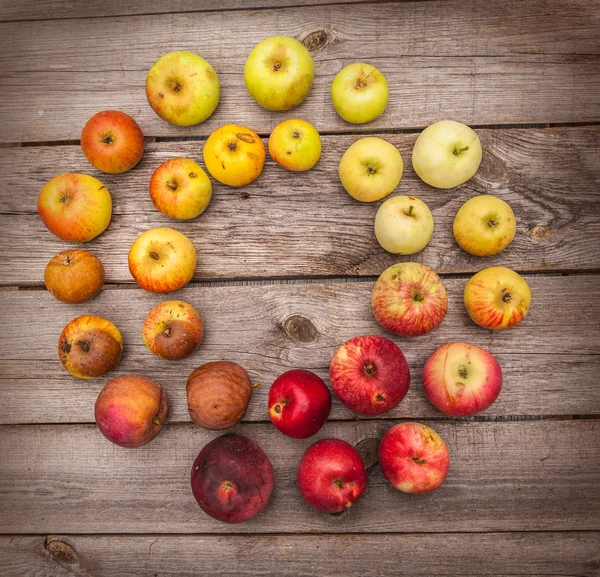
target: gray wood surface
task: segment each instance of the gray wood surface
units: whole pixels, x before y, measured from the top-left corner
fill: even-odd
[[[600,359],[598,347],[600,340],[600,276],[526,276],[534,297],[528,317],[516,329],[494,333],[473,325],[464,308],[461,296],[466,279],[444,279],[449,295],[449,311],[441,327],[424,337],[412,339],[396,337],[380,328],[371,315],[370,298],[373,282],[324,282],[243,286],[192,287],[174,295],[195,305],[203,320],[206,338],[194,355],[178,363],[161,360],[148,351],[141,340],[141,326],[148,311],[164,298],[135,289],[112,288],[83,306],[61,304],[45,291],[0,291],[0,310],[11,310],[11,322],[4,325],[0,348],[0,423],[73,422],[93,422],[93,404],[103,384],[111,377],[128,373],[143,373],[164,385],[170,398],[170,421],[189,421],[185,391],[186,376],[205,362],[223,359],[241,363],[261,386],[255,389],[245,420],[268,421],[267,404],[268,389],[279,374],[293,368],[312,369],[328,381],[328,364],[337,347],[349,338],[362,334],[380,334],[393,339],[407,355],[413,380],[408,395],[387,417],[441,417],[425,398],[421,384],[422,365],[435,348],[452,340],[463,340],[485,348],[496,355],[504,371],[504,388],[497,402],[483,414],[493,416],[600,414]],[[67,374],[58,360],[56,349],[59,334],[68,321],[82,314],[98,314],[112,320],[121,330],[125,345],[123,358],[116,370],[101,379],[81,381]],[[347,419],[354,416],[335,399],[331,419]]]
[[[213,182],[213,198],[207,210],[199,218],[186,222],[168,218],[155,209],[147,192],[150,178],[157,165],[174,156],[186,156],[201,161],[203,142],[150,143],[140,165],[124,175],[105,175],[91,167],[78,146],[16,148],[0,150],[0,172],[7,176],[0,193],[0,245],[12,248],[0,253],[0,285],[42,284],[44,267],[53,255],[69,246],[52,235],[44,226],[36,211],[38,192],[46,181],[62,172],[84,172],[98,177],[108,188],[113,198],[113,219],[107,231],[84,247],[95,252],[104,264],[108,282],[133,282],[126,260],[131,243],[142,232],[155,226],[171,226],[190,236],[199,252],[195,279],[285,277],[339,275],[377,275],[394,262],[411,259],[426,263],[441,273],[474,272],[486,266],[500,264],[520,270],[587,270],[600,268],[600,254],[595,240],[600,236],[600,203],[597,161],[600,154],[600,126],[575,128],[479,130],[484,149],[483,163],[474,178],[462,186],[449,191],[430,188],[417,177],[411,166],[411,153],[416,134],[383,134],[400,149],[405,165],[403,178],[394,194],[413,194],[426,202],[433,212],[435,223],[434,237],[424,251],[408,258],[389,254],[378,245],[372,228],[379,203],[368,204],[356,202],[344,190],[338,178],[338,160],[356,136],[323,136],[323,156],[314,169],[302,174],[286,171],[269,159],[259,180],[238,190]],[[494,194],[510,203],[517,217],[517,236],[511,245],[500,254],[485,259],[469,255],[455,243],[451,225],[460,205],[474,194]]]
[[[136,577],[143,575],[166,577],[230,577],[232,572],[241,577],[312,577],[316,574],[332,577],[439,577],[473,575],[503,577],[541,575],[595,577],[599,575],[598,546],[599,534],[591,532],[522,533],[366,535],[274,536],[78,536],[74,535],[56,536],[0,537],[0,560],[4,577],[68,577],[76,574],[82,577]]]
[[[132,451],[111,445],[93,425],[45,426],[0,426],[0,461],[4,470],[0,482],[0,533],[37,533],[235,533],[460,532],[544,530],[600,530],[600,462],[597,458],[600,441],[600,420],[552,421],[522,421],[507,423],[433,422],[433,426],[447,442],[451,457],[449,476],[440,490],[429,495],[413,496],[397,492],[384,478],[378,466],[370,467],[369,484],[363,499],[341,516],[322,514],[304,504],[296,486],[296,469],[302,453],[316,438],[339,437],[355,445],[365,440],[379,438],[395,421],[328,422],[314,438],[300,441],[280,435],[271,424],[242,424],[234,429],[256,441],[271,459],[275,475],[275,486],[269,506],[255,520],[233,527],[206,516],[198,507],[190,490],[190,471],[195,457],[206,442],[218,435],[191,424],[167,425],[150,445]],[[374,441],[365,444],[373,451]]]
[[[279,121],[293,113],[312,121],[319,130],[341,132],[422,127],[445,116],[477,125],[507,123],[588,122],[600,120],[600,57],[597,39],[600,28],[598,2],[536,0],[528,2],[479,1],[475,2],[417,2],[292,8],[276,11],[259,10],[18,22],[0,23],[0,68],[3,72],[3,105],[0,109],[0,142],[43,141],[77,139],[86,120],[98,110],[118,108],[135,116],[147,136],[206,135],[227,122],[246,124],[260,133],[268,133]],[[160,55],[175,48],[201,52],[219,73],[222,89],[221,103],[209,121],[193,128],[176,128],[158,119],[146,102],[144,84],[147,71]],[[254,103],[244,88],[242,74],[245,59],[257,41],[275,34],[287,34],[304,41],[308,36],[314,53],[316,76],[311,94],[297,110],[284,115],[266,111]],[[367,127],[347,124],[338,117],[330,103],[329,88],[335,74],[345,65],[359,59],[374,64],[387,76],[392,96],[386,112]]]

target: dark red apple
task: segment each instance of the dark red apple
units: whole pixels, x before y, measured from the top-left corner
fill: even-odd
[[[330,365],[330,380],[332,388],[337,397],[351,410],[362,415],[378,415],[386,412],[397,406],[407,393],[410,383],[410,371],[406,360],[402,352],[395,343],[381,336],[372,335],[368,336],[359,336],[349,340],[336,351]]]
[[[338,439],[328,438],[316,442],[306,450],[300,462],[297,474],[297,481],[300,492],[306,503],[315,509],[323,512],[332,513],[340,512],[351,507],[363,494],[367,485],[367,472],[359,454],[353,446],[346,442]]]
[[[271,421],[279,431],[293,438],[300,439],[307,438],[319,431],[328,418],[331,407],[331,396],[329,390],[323,380],[315,374],[307,370],[295,369],[282,374],[276,379],[271,387],[268,400],[269,414]]]
[[[202,510],[213,518],[230,523],[239,523],[255,517],[267,506],[273,487],[274,479],[272,466],[268,457],[259,446],[247,437],[237,434],[227,434],[217,438],[205,445],[194,462],[191,475],[191,483],[194,496]]]

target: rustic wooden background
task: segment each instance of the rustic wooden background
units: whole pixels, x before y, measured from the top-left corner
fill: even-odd
[[[11,577],[106,576],[208,576],[577,575],[600,575],[600,144],[600,2],[596,0],[497,0],[388,2],[319,0],[245,1],[170,0],[34,1],[26,3],[0,0],[0,311],[0,573]],[[409,359],[414,382],[405,401],[382,419],[358,419],[335,400],[331,419],[316,437],[338,436],[358,446],[369,466],[369,487],[362,501],[342,515],[321,515],[305,506],[295,487],[295,471],[302,451],[315,439],[296,441],[279,434],[268,422],[266,399],[271,381],[287,368],[304,367],[326,377],[330,355],[346,338],[367,333],[385,334],[371,317],[369,296],[375,277],[397,259],[380,249],[371,230],[377,206],[356,203],[343,190],[336,175],[340,155],[359,134],[381,134],[400,148],[407,168],[397,193],[417,195],[430,205],[437,225],[431,244],[414,258],[437,269],[449,290],[449,314],[440,328],[420,339],[395,339]],[[256,389],[245,421],[235,428],[259,442],[274,463],[277,484],[268,509],[253,521],[231,527],[205,516],[196,505],[189,487],[189,469],[199,449],[215,435],[189,423],[183,387],[188,373],[204,362],[223,358],[241,363],[262,386]],[[314,170],[304,174],[289,174],[269,160],[259,181],[238,191],[213,183],[213,200],[205,214],[191,222],[173,222],[155,210],[147,193],[150,173],[167,158],[185,155],[200,161],[204,138],[218,126],[230,122],[248,125],[266,138],[274,125],[293,114],[313,122],[323,136],[323,156]],[[64,373],[56,356],[57,335],[71,318],[89,312],[114,320],[126,340],[123,361],[111,376],[139,371],[160,381],[170,394],[170,423],[150,446],[126,451],[108,443],[94,427],[92,404],[107,378],[83,382]],[[104,235],[85,246],[101,257],[107,272],[106,290],[90,303],[70,307],[51,298],[42,285],[43,269],[52,255],[68,246],[47,232],[36,213],[37,193],[46,180],[63,171],[92,173],[107,185],[114,200],[113,220]],[[141,230],[172,225],[192,238],[199,254],[195,283],[175,295],[196,305],[205,322],[206,340],[196,354],[181,363],[162,362],[143,347],[140,330],[147,311],[162,298],[137,289],[127,270],[128,247]],[[480,417],[460,420],[446,419],[428,404],[421,387],[421,365],[437,346],[451,340],[466,340],[494,352],[502,366],[506,381],[498,401]],[[179,48],[201,53],[220,74],[222,102],[206,124],[180,129],[161,121],[145,102],[144,81],[148,69],[161,54]],[[399,417],[430,422],[447,439],[452,461],[447,483],[435,494],[413,497],[395,491],[384,479],[374,457],[377,438]],[[254,103],[243,86],[243,62],[256,42],[273,34],[293,35],[312,51],[316,73],[312,92],[300,107],[289,114],[267,112]],[[420,128],[446,117],[476,126],[485,151],[478,175],[454,191],[435,190],[422,183],[411,170],[410,150]],[[530,316],[515,330],[494,334],[471,324],[462,304],[462,288],[473,271],[500,263],[524,273],[534,293]],[[126,175],[101,175],[87,163],[77,143],[81,128],[93,112],[117,108],[135,116],[148,139],[142,164]],[[450,224],[463,201],[481,193],[495,194],[511,203],[519,222],[516,239],[505,252],[485,260],[469,256],[454,243]],[[368,126],[347,125],[333,112],[328,89],[337,70],[358,59],[372,63],[386,75],[392,93],[386,113]]]

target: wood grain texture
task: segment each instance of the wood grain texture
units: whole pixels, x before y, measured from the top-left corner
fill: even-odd
[[[397,577],[400,570],[403,577],[421,577],[479,575],[498,577],[544,575],[595,577],[599,575],[598,534],[593,532],[543,533],[526,533],[368,535],[274,536],[61,536],[0,537],[0,563],[5,577],[68,577],[75,573],[83,577],[137,577],[141,575],[159,575],[163,577],[228,577],[235,566],[235,575],[241,577],[313,577],[316,573],[333,577]],[[66,550],[72,557],[60,554]]]
[[[350,125],[337,116],[330,102],[329,89],[334,76],[342,67],[359,58],[377,66],[387,77],[392,94],[386,112],[368,126],[368,130],[422,127],[445,116],[477,125],[508,123],[588,122],[600,120],[600,58],[597,40],[600,29],[600,12],[595,1],[566,1],[558,4],[550,0],[477,2],[412,2],[284,9],[276,11],[243,11],[157,15],[6,23],[0,25],[0,67],[2,75],[3,105],[0,110],[0,142],[43,141],[77,139],[86,120],[98,110],[118,108],[134,116],[148,136],[206,135],[227,122],[246,124],[260,133],[267,133],[286,116],[265,110],[251,100],[243,85],[243,65],[254,44],[268,36],[285,33],[311,45],[315,62],[315,81],[309,98],[291,114],[308,119],[321,131],[343,132],[364,130],[365,126]],[[161,54],[176,49],[201,53],[218,72],[223,92],[218,109],[207,122],[192,128],[173,127],[159,119],[147,104],[144,89],[146,72]]]
[[[323,156],[314,169],[304,174],[287,172],[269,159],[259,180],[240,190],[213,183],[213,198],[207,210],[197,219],[186,222],[171,219],[156,211],[149,197],[148,183],[155,168],[170,157],[185,156],[201,161],[203,142],[150,143],[140,165],[124,175],[104,175],[90,166],[78,146],[16,148],[0,150],[0,172],[7,178],[0,192],[0,245],[12,247],[0,254],[0,285],[42,284],[44,268],[52,256],[68,246],[46,230],[36,211],[38,193],[45,182],[60,172],[83,172],[97,176],[109,189],[113,198],[113,221],[105,233],[85,245],[103,261],[109,282],[133,282],[127,263],[128,250],[139,233],[156,226],[171,226],[189,235],[199,252],[195,279],[281,277],[343,275],[376,275],[399,260],[419,260],[441,273],[474,272],[486,266],[501,264],[520,270],[600,269],[600,256],[594,240],[600,236],[600,197],[597,192],[600,181],[596,160],[600,154],[600,127],[575,128],[479,130],[484,149],[483,163],[475,177],[461,187],[449,191],[430,188],[417,177],[412,168],[411,153],[416,134],[388,134],[382,135],[398,147],[404,159],[404,176],[394,194],[413,194],[427,203],[435,218],[435,231],[431,243],[420,253],[407,258],[389,254],[378,245],[373,232],[374,217],[381,202],[369,204],[356,202],[344,191],[338,176],[339,158],[356,137],[348,136],[323,136]],[[452,231],[453,218],[463,202],[477,194],[495,194],[510,203],[517,217],[517,237],[505,251],[486,260],[466,254],[455,242]]]
[[[255,520],[234,526],[237,533],[463,532],[545,530],[600,530],[600,461],[596,458],[600,441],[600,420],[578,421],[525,421],[506,423],[435,422],[433,426],[445,440],[451,453],[451,468],[443,488],[428,495],[412,496],[398,492],[386,481],[377,465],[370,469],[368,489],[362,499],[341,517],[316,512],[304,504],[296,486],[296,469],[302,453],[317,438],[338,437],[356,445],[363,440],[379,438],[394,421],[329,422],[314,438],[298,441],[276,433],[271,424],[238,425],[235,430],[257,441],[272,461],[276,483],[269,506]],[[230,533],[233,527],[206,516],[197,506],[190,489],[190,470],[195,457],[206,442],[218,436],[193,425],[167,425],[150,445],[132,451],[111,445],[93,425],[45,426],[5,426],[0,428],[0,493],[0,532],[5,533]],[[367,442],[371,451],[376,441]]]
[[[142,373],[164,385],[170,399],[169,421],[189,421],[185,391],[186,377],[204,362],[224,359],[240,363],[261,386],[255,389],[245,420],[268,421],[267,406],[268,391],[276,376],[295,367],[313,370],[328,382],[328,364],[337,347],[348,339],[361,334],[378,334],[394,339],[408,358],[413,382],[405,400],[386,417],[441,417],[425,398],[421,384],[422,366],[434,349],[449,341],[467,341],[491,351],[498,359],[504,372],[504,388],[497,402],[483,414],[492,416],[600,414],[600,360],[598,348],[600,337],[600,276],[527,277],[533,293],[532,307],[526,320],[514,330],[493,333],[472,324],[461,301],[465,279],[445,279],[449,297],[449,313],[440,327],[424,337],[412,339],[396,337],[383,330],[373,319],[370,304],[372,282],[286,284],[188,288],[175,295],[195,305],[203,320],[206,338],[194,355],[180,362],[167,362],[156,357],[142,344],[141,327],[148,311],[163,298],[135,289],[107,290],[84,306],[62,304],[43,291],[0,292],[0,310],[10,311],[11,322],[4,325],[0,348],[0,423],[73,422],[93,422],[93,404],[105,381],[120,374]],[[102,379],[81,381],[65,373],[57,357],[57,340],[64,325],[80,314],[96,314],[109,319],[119,327],[125,343],[124,357],[117,369]],[[347,419],[354,416],[335,399],[331,419]]]

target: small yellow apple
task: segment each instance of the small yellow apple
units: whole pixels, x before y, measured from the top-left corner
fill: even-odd
[[[421,132],[415,143],[412,154],[412,162],[414,170],[424,182],[434,187],[446,189],[458,186],[469,180],[478,170],[482,156],[481,144],[477,135],[471,128],[461,123],[450,120],[442,120],[431,125]]]
[[[456,241],[466,252],[478,256],[487,256],[497,254],[506,248],[514,239],[516,232],[516,218],[511,208],[504,200],[488,195],[481,195],[472,198],[465,202],[456,214],[453,225],[453,231]]]
[[[318,132],[313,125],[306,121],[296,118],[292,118],[282,122],[275,127],[270,136],[268,143],[269,153],[278,164],[291,171],[305,171],[311,169],[319,160],[321,152],[321,140]]]
[[[387,251],[394,254],[410,255],[420,251],[428,244],[433,234],[434,222],[431,212],[426,204],[421,200],[411,196],[396,196],[385,201],[378,209],[375,220],[375,235],[380,245]]]
[[[356,141],[346,150],[341,159],[339,167],[339,175],[343,186],[352,197],[363,202],[374,202],[390,194],[398,185],[402,176],[403,168],[403,162],[399,151],[394,145],[380,138],[374,137],[365,137]]]

